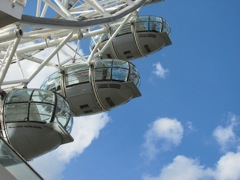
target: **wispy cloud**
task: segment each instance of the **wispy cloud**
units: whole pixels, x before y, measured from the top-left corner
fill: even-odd
[[[169,72],[169,70],[168,69],[164,69],[162,65],[161,66],[160,62],[159,62],[155,64],[153,64],[154,69],[153,72],[157,77],[161,78],[165,78],[166,76]]]
[[[226,151],[237,144],[238,143],[240,138],[239,137],[236,133],[236,129],[239,128],[240,119],[237,115],[231,114],[230,114],[228,118],[228,121],[226,126],[220,126],[222,125],[217,126],[217,128],[213,131],[213,135],[216,140],[220,146],[222,151]]]
[[[43,156],[33,160],[30,164],[46,179],[51,180],[60,179],[64,179],[63,174],[64,170],[68,164],[73,158],[78,156],[91,144],[93,140],[97,139],[99,137],[100,131],[107,123],[109,120],[109,116],[105,113],[96,115],[83,117],[79,117],[74,119],[74,124],[72,134],[74,138],[74,142],[60,146],[59,148]]]
[[[181,124],[177,119],[163,118],[159,118],[151,124],[149,128],[145,134],[145,141],[143,145],[143,153],[147,158],[151,160],[155,158],[158,153],[162,151],[166,151],[172,148],[173,147],[178,146],[181,142],[183,135],[183,128]]]

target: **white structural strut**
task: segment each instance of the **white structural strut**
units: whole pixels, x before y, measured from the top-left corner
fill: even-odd
[[[67,9],[68,8],[65,8],[63,4],[60,2],[58,1],[60,0],[54,0],[58,6],[59,6],[62,11],[67,17],[66,19],[73,20],[75,20],[73,16],[71,15]]]
[[[90,64],[93,59],[100,57],[102,52],[110,45],[125,23],[128,23],[135,19],[141,7],[145,5],[163,0],[35,0],[28,4],[36,4],[34,15],[22,15],[19,21],[4,27],[0,29],[0,71],[1,77],[0,86],[11,85],[16,86],[17,84],[26,85],[46,66],[62,69],[69,64],[79,61],[85,61]],[[92,37],[94,36],[101,36],[98,40],[99,42],[95,45],[94,50],[90,50],[90,54],[86,55],[82,55],[80,48],[81,48],[82,39]],[[18,67],[20,71],[20,76],[12,80],[10,75],[6,74],[11,66]],[[28,75],[25,71],[25,66],[29,62],[36,67],[32,75]],[[17,37],[19,46],[16,46],[12,52],[13,41]],[[110,32],[112,27],[118,27],[112,35]],[[59,53],[58,64],[53,57]],[[99,49],[102,40],[106,41],[105,45]],[[47,49],[57,47],[53,52],[47,50]],[[41,53],[48,57],[45,59],[41,57]],[[110,35],[107,40],[105,38],[106,34]],[[9,72],[13,70],[10,68]]]
[[[13,31],[0,34],[0,42],[10,41],[11,40],[15,38],[23,35],[23,33],[21,29],[17,29]]]
[[[1,85],[4,79],[8,69],[12,61],[12,59],[19,43],[20,41],[20,37],[21,39],[20,35],[19,38],[18,36],[11,47],[9,47],[9,52],[10,50],[9,55],[7,52],[5,58],[2,60],[0,77],[0,85]]]
[[[20,55],[26,53],[36,51],[40,49],[44,49],[48,47],[53,47],[59,44],[64,38],[65,37],[51,40],[46,39],[46,41],[37,44],[33,44],[20,48],[19,47],[16,51],[16,54]],[[101,28],[103,29],[100,29],[86,33],[84,33],[83,32],[82,37],[86,38],[108,32],[106,28]],[[79,34],[75,34],[68,40],[70,41],[74,41],[79,39]],[[0,48],[2,47],[9,46],[10,42],[5,42],[7,43],[0,43]],[[4,57],[4,53],[0,54],[0,58],[2,58]],[[24,39],[26,37],[24,33],[24,36],[21,38]],[[28,38],[32,37],[27,35]]]
[[[36,10],[36,17],[40,17],[40,12],[41,4],[41,0],[38,0]]]
[[[121,24],[116,30],[108,41],[101,50],[101,51],[96,54],[97,55],[98,55],[105,51],[108,46],[109,46],[112,41],[116,36],[123,26],[128,20],[131,16],[131,14],[129,14],[124,20]]]
[[[92,5],[90,6],[94,7],[94,9],[98,11],[100,13],[105,16],[105,15],[109,15],[102,7],[98,2],[99,1],[91,0],[86,0],[86,3]]]
[[[64,29],[78,29],[86,27],[104,24],[113,22],[119,19],[136,10],[142,6],[147,1],[145,0],[138,0],[136,1],[127,7],[115,13],[109,17],[102,18],[90,20],[76,21],[72,21],[61,19],[56,19],[42,18],[24,15],[23,14],[21,21],[19,22],[23,25],[26,25],[35,27],[46,28],[63,28],[64,26]]]
[[[87,62],[89,66],[90,64],[92,59],[95,53],[99,47],[100,43],[101,43],[103,38],[105,34],[102,34],[98,41],[96,45],[89,56]]]
[[[67,43],[72,36],[72,33],[70,33],[57,47],[47,58],[43,61],[36,71],[32,74],[28,80],[29,80],[29,82],[37,75],[39,71],[41,71],[46,64],[54,57],[52,56],[55,56],[58,51]]]
[[[61,16],[66,19],[70,20],[74,20],[74,19],[66,9],[58,0],[55,0],[55,1],[59,7],[58,7],[49,0],[41,0],[43,1],[54,10]]]

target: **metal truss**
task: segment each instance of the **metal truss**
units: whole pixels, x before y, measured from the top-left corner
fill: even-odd
[[[114,34],[109,39],[105,46],[102,50],[107,47],[124,24],[130,21],[134,20],[140,8],[147,3],[151,3],[154,1],[140,0],[39,0],[35,1],[29,1],[29,5],[27,2],[25,9],[30,7],[28,5],[35,6],[29,8],[35,8],[34,14],[23,14],[21,20],[13,24],[11,24],[0,29],[0,88],[4,88],[6,86],[27,86],[30,81],[46,66],[50,66],[59,69],[63,69],[66,65],[80,61],[84,61],[90,65],[91,60],[97,58],[101,53],[101,51],[96,53],[99,43],[100,45],[101,37],[95,48],[95,49],[85,56],[80,53],[78,47],[82,40],[98,35],[104,36],[105,33],[108,33],[113,25],[118,27]],[[9,80],[5,78],[9,69],[13,65],[17,67],[21,72],[21,76],[13,80]],[[29,62],[37,64],[37,68],[27,78],[24,72],[26,67],[23,68],[22,62]],[[49,48],[53,48],[48,53],[47,57],[43,59],[38,57],[37,55]],[[59,57],[60,52],[64,53],[67,57],[63,58]],[[68,47],[69,51],[67,52],[63,50],[63,47]],[[74,42],[78,48],[72,46],[70,42]],[[52,60],[55,55],[59,61],[54,61]]]

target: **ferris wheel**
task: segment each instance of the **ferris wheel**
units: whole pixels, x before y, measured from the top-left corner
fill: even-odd
[[[0,86],[1,102],[0,107],[1,137],[15,149],[24,159],[29,160],[46,153],[64,143],[72,142],[71,131],[73,116],[89,115],[105,111],[123,104],[134,98],[141,96],[139,89],[140,81],[140,74],[131,60],[146,56],[161,49],[166,46],[171,45],[170,34],[170,28],[167,23],[162,17],[154,16],[139,16],[139,12],[142,7],[152,3],[160,2],[163,0],[38,0],[34,1],[18,0],[3,0],[0,9]],[[46,67],[51,67],[55,69],[50,76],[42,80],[41,87],[28,88],[29,83]],[[78,49],[84,39],[89,39],[89,54],[85,55]],[[35,67],[30,73],[25,73],[32,63]],[[30,8],[29,14],[23,14],[25,8]],[[44,52],[44,58],[37,55]],[[35,142],[48,142],[43,145]],[[22,140],[27,137],[27,141]]]

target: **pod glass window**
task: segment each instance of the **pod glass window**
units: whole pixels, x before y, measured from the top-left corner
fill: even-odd
[[[4,118],[5,122],[29,121],[34,121],[46,123],[51,121],[53,115],[53,111],[55,102],[55,96],[53,92],[49,91],[40,90],[26,89],[18,89],[11,92],[10,93],[7,98],[6,102],[4,106]]]
[[[32,89],[17,89],[10,92],[8,96],[4,105],[4,120],[6,123],[13,122],[25,122],[25,121],[45,123],[49,123],[53,121],[60,123],[67,131],[70,131],[72,126],[72,117],[71,113],[70,108],[66,100],[61,96],[51,91],[40,90]]]
[[[45,80],[42,84],[41,87],[41,89],[48,90],[56,91],[61,89],[61,74],[59,72],[55,72],[46,79]]]

